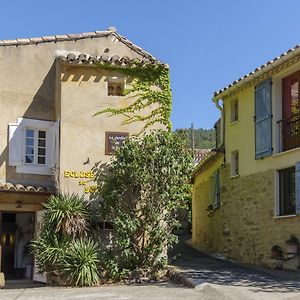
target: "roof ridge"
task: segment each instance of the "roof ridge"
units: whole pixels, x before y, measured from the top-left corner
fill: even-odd
[[[102,31],[95,31],[78,33],[57,35],[43,36],[39,37],[25,38],[18,38],[11,40],[0,40],[0,47],[12,46],[16,46],[35,45],[43,43],[67,41],[73,41],[90,38],[90,39],[104,37],[112,35],[116,37],[119,41],[123,43],[137,53],[153,61],[157,61],[157,59],[149,53],[133,43],[125,37],[117,33],[115,27],[109,27],[108,30]]]

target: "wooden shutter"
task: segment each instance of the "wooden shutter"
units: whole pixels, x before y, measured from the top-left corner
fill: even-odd
[[[271,79],[269,79],[256,86],[255,91],[255,158],[260,159],[268,156],[272,154],[272,97],[271,93],[272,85]]]
[[[9,166],[21,166],[23,161],[23,127],[19,124],[15,123],[11,123],[10,125],[9,123]]]
[[[296,214],[300,214],[300,162],[297,162],[295,166],[295,180],[296,188],[295,186],[296,196]]]

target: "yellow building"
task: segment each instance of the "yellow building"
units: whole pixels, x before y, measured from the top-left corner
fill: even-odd
[[[286,248],[285,241],[293,234],[300,239],[300,102],[299,98],[300,66],[300,46],[289,50],[227,86],[214,94],[213,101],[221,112],[221,119],[217,125],[218,131],[218,145],[205,160],[200,163],[193,175],[193,244],[197,247],[206,251],[225,255],[243,262],[257,264],[267,264],[273,245],[279,245],[284,252]]]
[[[110,117],[106,113],[95,117],[95,113],[109,107],[122,108],[132,103],[133,99],[121,93],[136,79],[115,70],[110,70],[99,67],[102,63],[112,66],[128,66],[141,65],[149,63],[160,64],[154,57],[116,32],[112,26],[109,30],[76,34],[60,35],[4,41],[0,40],[0,95],[1,107],[0,130],[0,248],[1,270],[7,279],[26,278],[43,281],[26,250],[26,246],[37,230],[41,217],[42,205],[52,193],[59,192],[84,194],[87,198],[94,188],[92,169],[97,162],[110,162],[116,144],[121,144],[128,136],[139,133],[146,123],[140,122],[124,125],[125,117],[119,115]],[[161,125],[153,125],[151,129]]]

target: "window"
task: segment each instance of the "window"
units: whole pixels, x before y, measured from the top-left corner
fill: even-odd
[[[221,207],[220,206],[220,171],[219,169],[214,173],[213,178],[213,192],[212,207],[213,209]]]
[[[233,123],[237,121],[238,121],[238,99],[235,99],[231,101],[231,123]]]
[[[231,176],[235,176],[239,175],[239,152],[236,150],[231,153]]]
[[[46,163],[46,131],[42,130],[32,129],[26,129],[26,139],[25,143],[26,147],[25,156],[25,162],[26,164],[37,165],[45,165]]]
[[[16,173],[23,173],[45,175],[52,175],[52,169],[58,161],[59,141],[59,126],[58,122],[54,122],[20,118],[19,118],[17,123],[9,123],[9,166],[16,167]]]
[[[278,171],[279,175],[279,203],[278,212],[280,216],[288,215],[292,215],[296,213],[296,190],[295,173],[295,169],[294,167]]]
[[[124,83],[122,82],[108,82],[107,85],[107,92],[108,96],[123,96],[124,90]]]

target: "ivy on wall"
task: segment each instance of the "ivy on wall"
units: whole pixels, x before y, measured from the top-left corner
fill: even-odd
[[[145,122],[142,131],[143,131],[152,125],[158,123],[165,125],[168,131],[171,131],[171,126],[170,117],[172,105],[172,95],[170,85],[169,69],[166,65],[149,63],[138,63],[127,66],[119,66],[97,61],[96,66],[104,70],[115,71],[123,74],[134,79],[131,85],[124,90],[124,96],[126,95],[134,100],[127,106],[122,108],[107,108],[96,113],[95,115],[106,113],[110,113],[111,115],[123,115],[125,119],[122,124],[128,124],[136,122]]]

